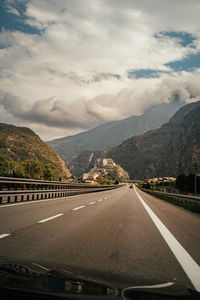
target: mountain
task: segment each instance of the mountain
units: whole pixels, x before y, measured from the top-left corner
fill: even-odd
[[[163,125],[158,129],[149,131],[144,134],[136,136],[126,140],[118,146],[114,147],[107,152],[107,156],[112,158],[124,168],[129,174],[132,179],[141,179],[166,176],[176,176],[180,173],[185,173],[194,172],[194,168],[198,166],[198,173],[200,170],[200,164],[198,163],[200,160],[200,101],[198,102],[191,103],[183,107],[171,118],[169,122]]]
[[[111,158],[99,158],[97,159],[96,159],[93,166],[89,171],[89,172],[83,174],[82,180],[86,182],[89,181],[97,182],[103,184],[114,184],[118,179],[118,182],[122,180],[126,180],[130,178],[128,174],[121,166],[116,164]]]
[[[83,151],[88,149],[101,150],[119,144],[124,140],[131,137],[145,132],[150,129],[154,129],[160,127],[163,123],[167,122],[171,117],[184,103],[175,100],[171,102],[166,104],[162,104],[152,107],[139,116],[134,116],[118,121],[114,121],[106,123],[87,131],[77,134],[73,136],[69,136],[47,142],[48,145],[62,157],[67,164],[73,160]]]
[[[82,151],[69,165],[70,172],[72,172],[72,174],[78,177],[80,177],[84,174],[82,173],[87,173],[94,165],[95,161],[99,158],[103,157],[107,157],[107,151],[101,151],[89,149],[88,150]]]
[[[19,127],[11,125],[0,123],[0,158],[2,158],[13,161],[20,162],[27,160],[35,160],[47,164],[53,164],[59,171],[62,176],[66,177],[70,177],[71,175],[64,162],[57,153],[54,152],[46,143],[41,140],[39,136],[34,133],[31,129],[24,127]]]

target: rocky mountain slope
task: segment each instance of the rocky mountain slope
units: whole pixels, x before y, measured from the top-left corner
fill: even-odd
[[[80,153],[77,158],[74,159],[69,165],[69,169],[72,174],[78,177],[80,177],[84,174],[82,173],[87,173],[93,166],[97,158],[104,157],[106,157],[107,153],[107,151],[101,151],[89,149]]]
[[[158,129],[149,131],[141,135],[135,136],[126,140],[122,144],[103,151],[96,151],[91,149],[83,151],[78,157],[69,164],[70,171],[77,176],[81,176],[84,172],[88,172],[94,163],[95,159],[102,157],[111,157],[114,161],[122,166],[129,174],[132,179],[141,179],[154,177],[171,176],[175,176],[182,172],[188,173],[190,172],[194,172],[194,166],[196,162],[200,161],[200,101],[186,105],[178,110],[168,123],[164,124]]]
[[[83,180],[96,181],[102,183],[108,180],[111,184],[118,180],[118,181],[130,179],[128,174],[121,166],[116,164],[111,158],[99,158],[95,160],[94,164],[90,170],[86,173],[84,173],[82,178]]]
[[[30,159],[42,162],[47,164],[49,163],[55,165],[58,170],[62,176],[70,178],[71,174],[66,166],[64,162],[59,155],[52,150],[46,143],[41,140],[39,136],[34,133],[31,129],[23,127],[19,127],[11,125],[0,123],[0,157],[17,162],[21,162],[25,160],[30,160]]]
[[[130,138],[123,142],[121,145],[114,147],[107,152],[107,155],[112,158],[124,168],[129,174],[131,178],[138,179],[167,176],[175,176],[180,173],[185,173],[194,172],[194,166],[199,164],[200,160],[200,101],[189,104],[180,109],[170,120],[167,124],[163,125],[158,129],[149,131],[144,134]],[[200,173],[200,164],[198,167]]]
[[[101,150],[119,144],[124,140],[131,137],[145,132],[150,129],[154,129],[159,127],[170,119],[171,117],[184,103],[177,101],[173,101],[167,104],[162,104],[152,107],[139,116],[134,116],[127,118],[123,120],[110,122],[106,123],[95,128],[82,133],[54,140],[47,142],[48,145],[62,157],[67,164],[73,160],[83,151],[88,149]]]

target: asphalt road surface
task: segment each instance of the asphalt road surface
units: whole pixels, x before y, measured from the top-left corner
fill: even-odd
[[[59,199],[50,199],[31,202],[13,204],[0,206],[0,261],[16,262],[35,266],[39,265],[45,268],[63,269],[73,273],[84,275],[89,279],[94,279],[121,287],[142,284],[151,284],[163,283],[176,280],[179,285],[190,287],[194,286],[200,291],[200,215],[188,211],[147,194],[135,188],[131,189],[127,186],[115,190],[82,195]]]

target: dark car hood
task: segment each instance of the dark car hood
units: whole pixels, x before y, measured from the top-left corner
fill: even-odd
[[[94,273],[92,274],[82,270],[75,273],[74,270],[65,268],[49,269],[48,267],[37,264],[24,265],[15,263],[1,262],[0,265],[0,288],[7,288],[49,293],[53,293],[65,296],[67,295],[98,296],[98,299],[105,299],[108,295],[110,299],[132,299],[134,292],[157,293],[164,295],[190,295],[191,291],[186,288],[178,286],[175,282],[160,283],[156,282],[136,284],[133,278],[130,284],[122,287],[123,283],[119,285],[118,281],[120,277],[110,280],[102,279],[96,278]],[[196,293],[192,290],[192,294]],[[77,299],[76,297],[71,299]]]

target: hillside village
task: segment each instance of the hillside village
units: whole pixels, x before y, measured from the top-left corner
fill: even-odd
[[[82,177],[82,180],[89,183],[90,182],[92,183],[96,181],[99,177],[108,175],[109,174],[115,172],[117,176],[118,177],[122,179],[129,179],[129,176],[127,172],[113,161],[113,159],[109,158],[97,158],[95,162],[93,167],[90,169],[88,173],[84,173]]]

